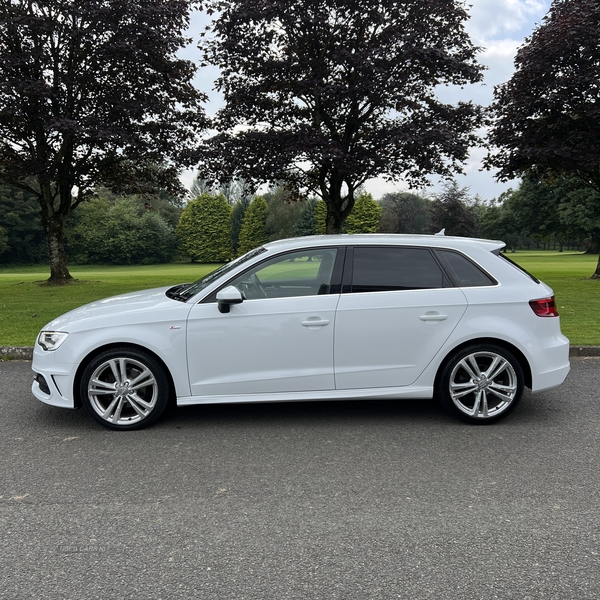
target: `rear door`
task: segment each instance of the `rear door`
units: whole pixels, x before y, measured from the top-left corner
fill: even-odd
[[[464,294],[449,282],[429,248],[394,246],[356,246],[348,252],[344,274],[343,292],[338,305],[334,343],[334,364],[336,389],[357,389],[406,386],[414,383],[448,338],[465,312],[467,304]]]

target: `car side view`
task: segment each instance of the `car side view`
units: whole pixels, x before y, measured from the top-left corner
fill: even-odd
[[[32,394],[47,404],[69,408],[83,407],[100,425],[117,430],[141,429],[157,420],[169,405],[357,399],[437,398],[448,412],[467,423],[491,424],[507,416],[518,404],[526,386],[536,393],[560,386],[569,372],[569,341],[562,335],[552,290],[502,255],[503,242],[455,237],[364,234],[360,235],[314,236],[270,242],[227,264],[194,283],[130,293],[85,305],[51,321],[39,334],[34,348]]]

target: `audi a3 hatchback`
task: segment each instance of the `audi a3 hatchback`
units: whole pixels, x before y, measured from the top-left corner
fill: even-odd
[[[358,399],[437,398],[449,413],[469,423],[490,424],[507,416],[518,404],[526,386],[536,393],[560,386],[569,372],[569,342],[561,333],[552,289],[502,256],[503,242],[442,236],[370,235],[339,235],[290,239],[268,243],[225,265],[194,283],[129,293],[87,304],[52,321],[39,333],[34,349],[32,394],[47,404],[68,408],[83,407],[100,425],[117,430],[137,429],[155,422],[171,402],[180,406],[196,404]]]

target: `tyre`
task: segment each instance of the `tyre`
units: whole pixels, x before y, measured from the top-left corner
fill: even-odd
[[[509,415],[514,410],[521,399],[524,387],[524,373],[519,361],[507,350],[502,347],[491,344],[483,344],[466,347],[449,356],[442,366],[436,384],[436,393],[443,407],[452,415],[466,422],[474,424],[490,424],[498,421]]]
[[[168,404],[170,389],[168,377],[163,366],[151,354],[138,350],[124,347],[110,349],[100,354],[89,363],[83,372],[80,385],[80,398],[87,412],[99,423],[105,427],[115,430],[131,430],[143,428],[154,422],[161,416]]]

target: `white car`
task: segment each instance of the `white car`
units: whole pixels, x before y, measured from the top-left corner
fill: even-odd
[[[374,235],[339,235],[290,239],[269,243],[225,265],[195,283],[130,293],[87,304],[54,320],[41,331],[34,346],[32,394],[45,403],[68,408],[83,406],[98,423],[112,429],[129,430],[146,426],[158,419],[170,402],[183,405],[222,403],[359,399],[437,398],[454,416],[471,423],[492,423],[508,415],[517,406],[526,385],[535,393],[560,386],[569,372],[569,342],[561,333],[552,290],[501,255],[503,242],[438,236]]]

